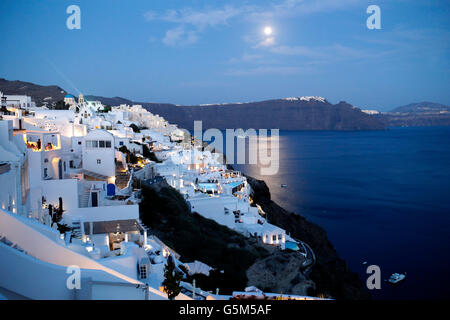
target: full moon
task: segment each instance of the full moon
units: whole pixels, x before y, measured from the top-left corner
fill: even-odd
[[[266,26],[264,29],[264,33],[267,35],[271,35],[272,33],[272,28],[270,26]]]

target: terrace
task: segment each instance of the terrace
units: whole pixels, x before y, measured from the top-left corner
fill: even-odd
[[[48,132],[27,130],[23,135],[23,139],[26,146],[34,152],[41,152],[42,150],[47,151],[57,150],[61,149],[61,144],[59,132]]]

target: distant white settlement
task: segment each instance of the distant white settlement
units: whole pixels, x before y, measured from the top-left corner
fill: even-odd
[[[10,299],[168,299],[162,287],[164,265],[170,255],[179,269],[208,274],[211,267],[199,261],[183,264],[174,248],[169,248],[142,223],[139,216],[140,189],[133,187],[133,181],[145,181],[150,184],[163,179],[184,196],[192,211],[248,236],[258,236],[264,243],[285,249],[287,243],[304,245],[289,237],[284,230],[267,222],[261,207],[251,205],[251,189],[245,177],[238,171],[229,170],[217,161],[213,154],[194,144],[184,142],[184,132],[161,117],[149,112],[139,105],[123,105],[107,108],[99,101],[86,101],[81,93],[77,99],[71,95],[64,97],[69,110],[50,110],[45,107],[36,107],[29,96],[5,96],[1,94],[0,127],[0,296]],[[175,299],[228,299],[232,297],[203,291],[192,284],[181,281],[183,290]],[[143,156],[145,147],[154,152],[159,162],[151,161]],[[75,268],[79,268],[80,285],[74,288],[71,282],[76,275]],[[290,296],[291,299],[315,299],[312,297]],[[136,161],[127,162],[132,153]]]

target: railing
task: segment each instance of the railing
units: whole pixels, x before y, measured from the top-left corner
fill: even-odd
[[[89,278],[84,281],[88,288],[89,292],[84,292],[85,295],[92,296],[92,292],[95,290],[92,286],[103,286],[114,287],[116,288],[115,293],[119,299],[129,298],[128,299],[138,300],[142,299],[142,292],[145,300],[150,300],[150,290],[158,291],[150,287],[146,284],[138,284],[122,282],[104,281],[93,280]],[[120,293],[120,288],[134,288],[137,290],[134,292],[129,292],[129,290],[126,292]],[[74,290],[76,291],[75,295],[75,299],[84,298],[77,294],[79,290]]]
[[[173,254],[177,260],[180,258],[180,254],[179,254],[174,250],[168,246],[163,242],[155,235],[149,234],[150,230],[148,227],[144,226],[146,229],[148,234],[148,238],[152,239],[153,240],[157,243],[164,249],[165,249]]]
[[[2,163],[4,164],[0,164],[0,174],[2,174],[10,171],[10,164],[6,163]]]

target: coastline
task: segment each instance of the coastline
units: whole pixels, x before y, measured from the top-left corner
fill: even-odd
[[[302,294],[306,294],[308,289],[307,287],[314,288],[310,294],[318,294],[344,300],[371,300],[372,296],[366,288],[364,283],[359,277],[357,273],[350,270],[347,263],[344,259],[340,258],[336,250],[331,242],[328,238],[325,230],[320,226],[308,220],[300,214],[288,211],[271,199],[270,191],[265,181],[254,178],[242,172],[252,189],[252,196],[254,203],[259,205],[267,215],[266,218],[268,222],[286,230],[289,235],[304,242],[311,250],[314,255],[315,261],[314,265],[303,270],[300,268],[294,271],[304,277],[297,278],[297,285],[302,286]],[[221,152],[210,147],[207,142],[203,142],[203,147],[221,154],[226,164],[226,155]],[[282,263],[286,263],[285,259],[278,260],[278,267],[283,267]],[[232,165],[227,164],[228,169],[235,170]],[[302,282],[306,282],[306,286],[302,285]],[[312,285],[307,282],[312,280]],[[268,276],[264,274],[264,279]],[[252,285],[251,280],[248,285]]]
[[[297,279],[300,281],[313,281],[315,293],[327,296],[331,296],[336,299],[353,300],[367,300],[371,299],[371,295],[364,285],[357,273],[351,271],[348,267],[346,261],[339,257],[334,247],[328,238],[324,229],[318,225],[311,222],[299,214],[292,212],[286,210],[271,199],[270,190],[265,182],[244,174],[253,191],[253,200],[257,204],[266,212],[268,221],[269,222],[284,229],[293,237],[305,242],[315,253],[316,260],[314,265],[309,272],[303,272],[304,279]]]

